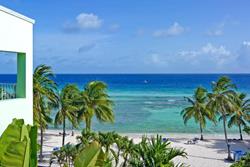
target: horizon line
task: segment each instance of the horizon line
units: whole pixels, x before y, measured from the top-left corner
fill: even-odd
[[[250,71],[249,73],[53,73],[56,75],[250,75]],[[0,73],[0,75],[18,75],[15,73]]]

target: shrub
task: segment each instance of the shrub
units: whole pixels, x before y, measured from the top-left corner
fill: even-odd
[[[230,166],[233,167],[250,167],[250,153],[248,154],[240,159],[241,160],[237,162]]]

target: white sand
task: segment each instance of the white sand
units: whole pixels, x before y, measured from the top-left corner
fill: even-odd
[[[187,165],[189,165],[192,167],[228,167],[232,164],[223,160],[227,157],[226,146],[224,140],[224,134],[204,134],[205,141],[198,141],[198,143],[194,145],[190,145],[184,144],[189,140],[195,137],[199,137],[199,134],[182,134],[174,133],[176,134],[168,133],[170,134],[165,134],[159,134],[164,137],[169,138],[171,142],[173,147],[182,148],[187,152],[188,156],[187,158],[176,158],[175,161],[178,162],[183,162]],[[49,155],[54,147],[60,147],[62,142],[62,136],[58,135],[60,131],[56,130],[47,130],[45,136],[44,147],[44,151],[45,155]],[[230,143],[232,150],[242,149],[240,150],[250,151],[250,136],[243,135],[245,141],[234,141]],[[120,134],[134,139],[134,142],[139,142],[141,137],[143,134],[126,133],[128,134]],[[67,135],[66,139],[66,143],[70,142],[71,143],[76,143],[76,136],[81,134],[79,132],[75,132],[75,136]],[[229,139],[239,138],[239,135],[235,134],[233,135],[229,135]],[[155,135],[157,134],[146,134],[148,136]],[[71,130],[66,133],[71,134]]]

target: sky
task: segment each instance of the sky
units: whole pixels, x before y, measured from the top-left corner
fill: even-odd
[[[139,1],[131,0],[110,0],[106,1],[102,0],[45,0],[41,1],[23,0],[0,0],[0,4],[36,20],[34,27],[34,68],[40,64],[46,64],[51,66],[56,73],[250,73],[250,14],[249,10],[250,0],[184,0],[143,0]],[[5,54],[2,54],[0,64],[0,73],[12,72],[16,69],[13,65],[16,59]]]

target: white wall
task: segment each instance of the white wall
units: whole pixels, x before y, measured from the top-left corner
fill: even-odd
[[[8,100],[4,100],[0,101],[0,135],[6,127],[12,120],[14,118],[23,118],[25,121],[25,123],[32,124],[33,122],[33,89],[32,91],[33,85],[32,77],[33,71],[33,22],[32,20],[20,15],[1,6],[0,7],[0,51],[21,52],[26,54],[26,98],[14,99]]]

